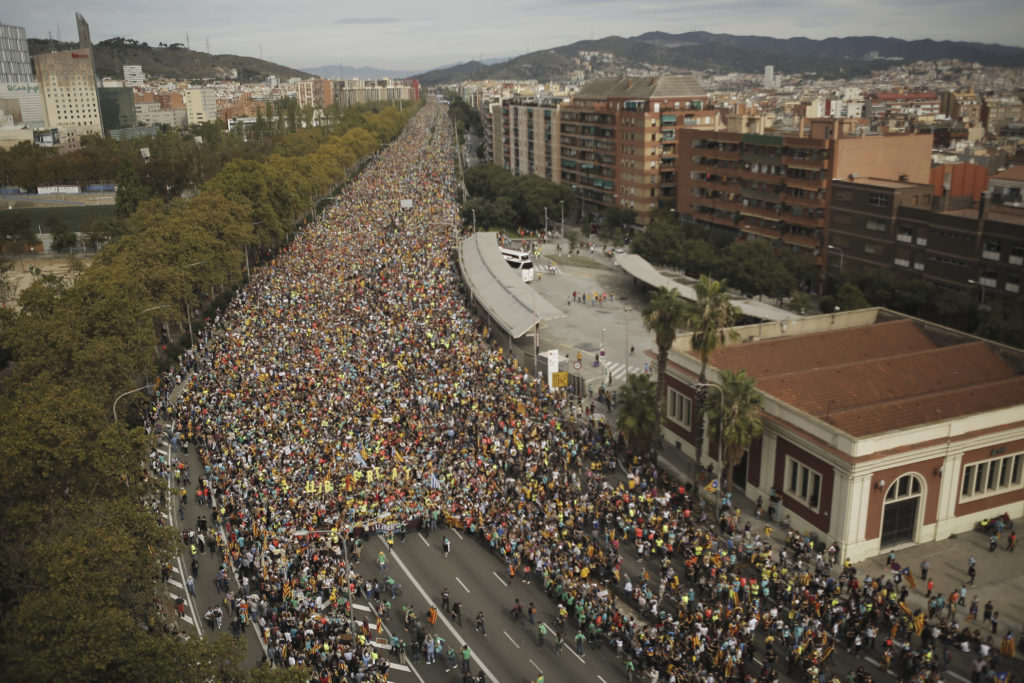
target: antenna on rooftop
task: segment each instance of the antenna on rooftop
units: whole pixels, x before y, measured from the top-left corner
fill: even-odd
[[[191,50],[190,44],[190,40],[189,35],[190,34],[186,33],[186,48],[189,50]]]
[[[210,49],[210,40],[208,35],[206,38],[206,49],[208,54],[212,54],[212,53]]]

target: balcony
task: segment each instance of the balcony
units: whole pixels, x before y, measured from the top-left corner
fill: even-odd
[[[784,181],[787,186],[803,189],[822,190],[826,188],[827,181],[825,178],[817,179],[785,176]]]
[[[782,198],[785,203],[797,206],[812,208],[824,208],[825,204],[824,198],[795,196],[787,192]]]
[[[782,165],[782,160],[781,156],[776,154],[756,153],[744,151],[740,157],[742,161],[750,163],[759,163],[775,165]]]
[[[898,234],[895,239],[899,242],[907,243],[908,244],[912,243],[913,239],[912,235]]]
[[[782,162],[785,166],[810,170],[824,170],[825,166],[825,160],[809,158],[803,158],[790,155],[783,155]]]
[[[821,240],[815,237],[796,234],[784,233],[781,237],[784,243],[790,244],[810,249],[821,248]]]
[[[807,215],[798,215],[789,213],[784,216],[785,221],[801,226],[819,229],[824,229],[825,225],[824,217],[815,217]]]
[[[748,224],[740,225],[740,230],[745,233],[751,234],[775,240],[782,239],[783,234],[781,230]]]
[[[982,253],[982,258],[989,260],[995,261],[999,261],[1001,257],[1001,252],[997,251],[983,250]]]
[[[714,148],[701,149],[704,156],[710,157],[723,160],[738,161],[740,160],[740,152],[737,150],[726,150]]]
[[[740,211],[742,214],[774,221],[776,222],[780,220],[780,213],[778,209],[753,206],[741,206]]]
[[[775,202],[779,202],[781,199],[781,194],[778,192],[748,188],[745,187],[740,189],[740,193],[743,197],[760,200]]]

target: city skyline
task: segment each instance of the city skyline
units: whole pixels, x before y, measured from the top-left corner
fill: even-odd
[[[7,8],[0,22],[25,27],[29,37],[74,39],[74,13],[79,10],[89,22],[94,43],[117,36],[149,43],[189,43],[193,50],[246,56],[259,57],[299,69],[332,64],[422,71],[474,59],[498,59],[614,35],[626,37],[656,31],[676,34],[697,30],[738,35],[812,38],[878,35],[908,40],[935,39],[1024,46],[1018,26],[1024,25],[1024,5],[1014,0],[980,0],[972,4],[941,0],[907,0],[896,5],[875,0],[852,4],[833,0],[776,0],[769,2],[746,0],[647,0],[633,4],[614,0],[510,0],[499,5],[472,3],[465,0],[439,0],[428,6],[406,0],[398,0],[376,11],[361,9],[356,15],[323,0],[303,3],[301,13],[235,0],[201,5],[190,0],[172,5],[139,6],[128,12],[113,4],[54,1],[44,7],[23,3]]]

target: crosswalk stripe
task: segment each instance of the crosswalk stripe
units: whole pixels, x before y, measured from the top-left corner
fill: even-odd
[[[194,622],[191,617],[186,614],[187,615],[182,615],[182,619],[191,625],[195,626]]]
[[[180,582],[172,578],[168,578],[168,583],[180,589],[183,588],[183,584]]]

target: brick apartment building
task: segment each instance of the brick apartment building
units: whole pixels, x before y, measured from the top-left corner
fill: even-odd
[[[819,265],[824,266],[823,252],[828,242],[829,210],[833,179],[860,176],[902,179],[911,182],[928,183],[930,170],[931,135],[858,135],[854,119],[812,119],[791,135],[681,130],[679,136],[677,211],[693,221],[733,233],[737,237],[770,239],[774,245],[817,256]]]
[[[974,294],[980,299],[999,297],[1015,298],[1022,301],[1021,285],[1024,278],[1024,204],[1021,197],[1024,186],[1024,167],[1015,167],[990,178],[987,193],[978,204],[942,211],[932,210],[934,186],[874,179],[835,181],[832,195],[830,245],[837,257],[829,258],[828,271],[834,275],[842,269],[883,269],[914,277],[921,277],[949,291]]]
[[[664,75],[656,78],[604,78],[592,80],[559,108],[560,174],[562,184],[572,187],[583,203],[585,210],[603,209],[614,206],[635,211],[641,225],[649,222],[652,212],[659,208],[671,208],[675,205],[676,183],[676,147],[679,133],[689,127],[714,125],[716,113],[709,110],[707,96],[693,76]]]
[[[520,96],[504,100],[500,108],[500,127],[501,133],[500,156],[496,155],[495,163],[517,175],[534,174],[556,183],[561,183],[561,138],[559,126],[559,108],[564,98],[548,97],[544,98]]]

